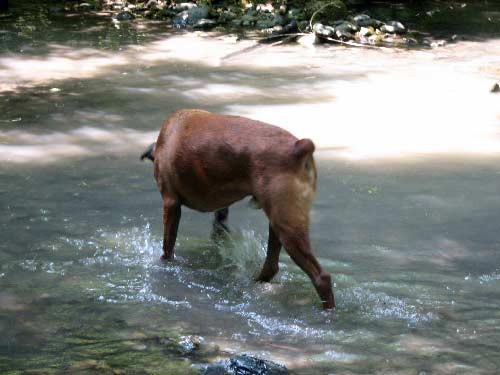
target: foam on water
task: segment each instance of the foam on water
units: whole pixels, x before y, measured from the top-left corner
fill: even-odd
[[[87,273],[96,275],[86,282],[87,290],[99,301],[110,303],[138,302],[143,303],[161,304],[178,309],[192,309],[194,305],[200,308],[244,318],[249,328],[248,334],[255,336],[265,335],[325,339],[339,338],[343,333],[333,329],[330,315],[324,315],[315,303],[317,296],[308,279],[296,266],[291,267],[286,263],[280,263],[280,272],[272,284],[255,284],[252,279],[258,272],[265,257],[266,247],[264,238],[249,229],[234,233],[215,244],[210,241],[187,237],[179,238],[177,246],[179,255],[174,263],[163,263],[159,261],[162,240],[151,232],[148,222],[143,227],[136,227],[116,232],[101,230],[87,240],[61,237],[61,245],[55,247],[81,255],[76,261],[47,261],[25,260],[19,264],[23,269],[34,272],[39,271],[63,275],[84,267]],[[345,286],[337,290],[338,312],[356,316],[363,320],[399,320],[410,326],[428,323],[435,317],[416,301],[388,294],[374,283],[367,285]],[[495,274],[481,276],[482,281],[494,280],[499,275]],[[350,284],[356,282],[339,274],[337,279]]]

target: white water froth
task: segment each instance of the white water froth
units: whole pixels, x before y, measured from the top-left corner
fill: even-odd
[[[243,231],[235,234],[221,244],[208,248],[207,252],[216,252],[221,258],[214,268],[209,268],[203,261],[191,264],[193,254],[200,254],[200,247],[208,243],[181,237],[178,242],[183,255],[173,263],[165,264],[160,262],[161,240],[152,234],[148,223],[141,228],[136,227],[118,232],[100,231],[88,240],[63,238],[65,243],[82,257],[75,262],[55,263],[41,267],[34,261],[23,261],[23,268],[34,271],[38,269],[63,275],[73,267],[85,267],[87,275],[97,272],[88,283],[87,290],[95,295],[96,300],[111,303],[137,302],[169,305],[176,309],[191,309],[195,306],[206,310],[207,306],[217,311],[244,318],[249,326],[248,334],[255,336],[265,335],[295,337],[307,337],[313,339],[339,339],[343,334],[342,330],[336,329],[330,315],[324,315],[317,306],[311,306],[316,296],[313,289],[307,290],[310,281],[302,275],[300,269],[280,264],[281,270],[275,282],[264,286],[253,282],[253,277],[259,271],[265,255],[265,240],[253,231]],[[389,295],[379,291],[373,291],[364,286],[337,290],[340,314],[355,314],[363,320],[402,320],[409,326],[432,321],[434,316],[410,300]],[[290,282],[303,289],[304,306],[297,305],[295,300],[288,297]],[[489,279],[494,279],[498,274],[491,274]]]

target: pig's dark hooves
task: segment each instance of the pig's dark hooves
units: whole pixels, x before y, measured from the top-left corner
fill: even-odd
[[[271,281],[271,279],[260,277],[256,277],[255,279],[254,277],[254,282],[261,283],[267,283]]]
[[[323,310],[326,312],[334,312],[335,310],[335,304],[331,305],[332,304],[323,304]]]

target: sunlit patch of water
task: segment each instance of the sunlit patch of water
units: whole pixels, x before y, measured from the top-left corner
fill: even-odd
[[[369,287],[365,286],[359,286],[342,291],[342,296],[343,302],[349,310],[353,308],[358,309],[365,318],[377,320],[387,318],[398,319],[406,322],[410,326],[415,326],[416,324],[430,322],[435,316],[430,312],[425,312],[423,308],[406,299],[388,295],[386,293],[377,291],[371,291]]]
[[[497,270],[489,274],[480,275],[478,278],[479,279],[481,283],[488,283],[493,282],[500,281],[500,272]]]

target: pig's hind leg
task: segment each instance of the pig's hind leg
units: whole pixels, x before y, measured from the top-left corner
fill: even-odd
[[[263,268],[256,281],[265,282],[270,282],[273,277],[278,273],[279,269],[279,256],[282,245],[277,235],[270,224],[269,226],[269,231],[267,253]]]

